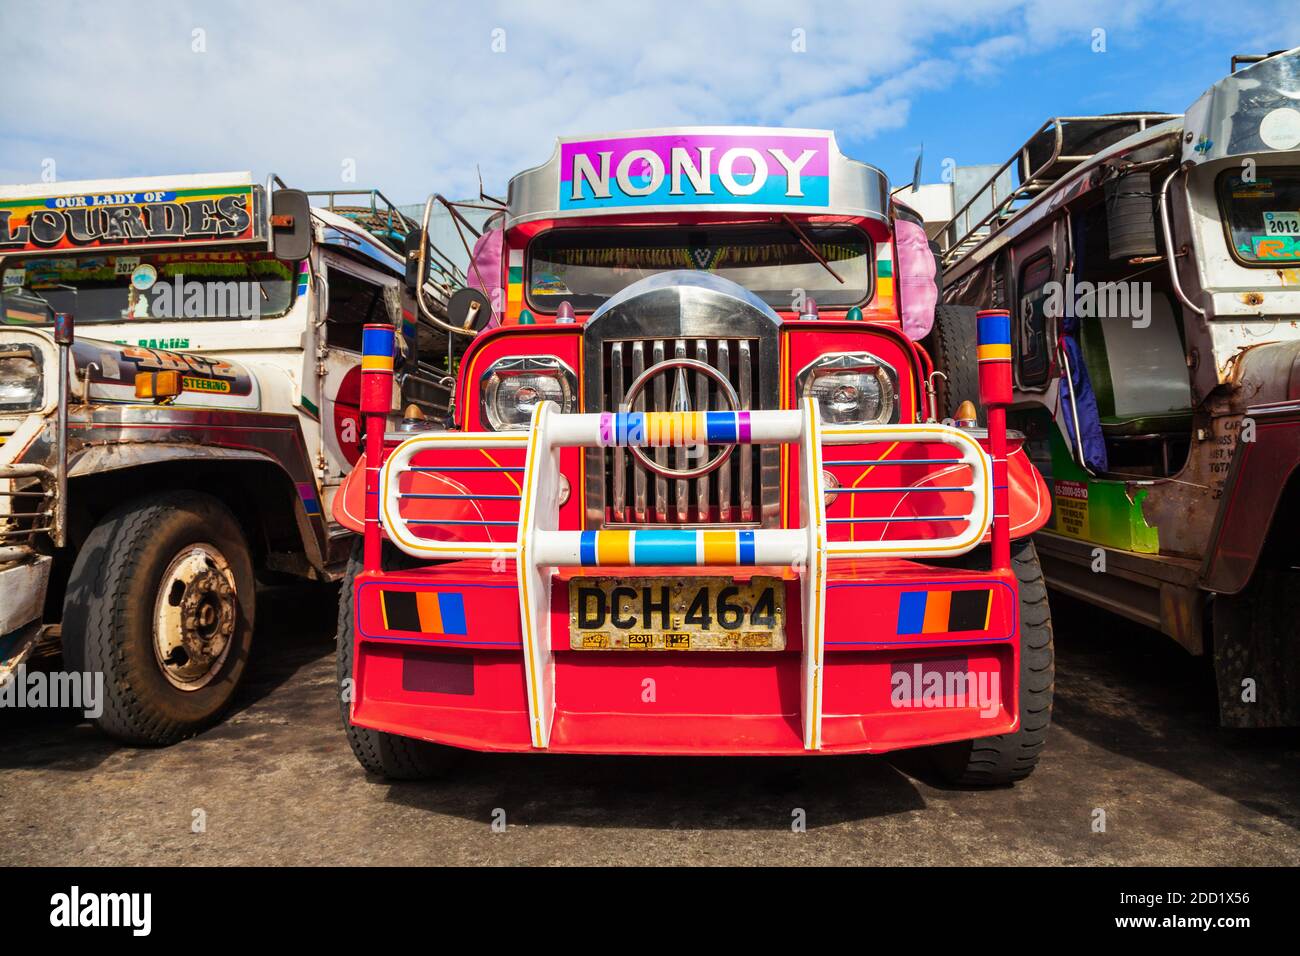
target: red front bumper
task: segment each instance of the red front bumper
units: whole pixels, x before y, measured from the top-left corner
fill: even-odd
[[[1017,590],[1012,572],[973,572],[903,561],[833,559],[828,562],[821,750],[827,753],[880,752],[1010,732],[1016,729],[1019,659]],[[356,581],[354,721],[359,726],[475,750],[532,751],[518,594],[514,563],[463,560],[401,572],[365,572]],[[618,575],[618,569],[562,569],[553,581],[551,634],[555,663],[555,709],[548,750],[563,753],[765,755],[806,753],[801,732],[800,700],[802,643],[799,580],[788,568],[658,569],[661,576],[714,574],[742,579],[759,574],[786,578],[786,650],[779,652],[570,651],[567,580],[585,574]],[[463,635],[402,631],[386,628],[380,597],[382,590],[454,594],[464,617]],[[646,568],[627,571],[645,577]]]

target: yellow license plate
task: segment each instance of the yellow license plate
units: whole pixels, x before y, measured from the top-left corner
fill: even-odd
[[[756,577],[742,582],[723,577],[645,578],[582,577],[569,580],[571,650],[722,651],[779,651],[785,649],[784,581],[771,577]]]

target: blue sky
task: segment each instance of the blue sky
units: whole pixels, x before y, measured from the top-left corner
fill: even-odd
[[[1300,2],[977,0],[835,3],[792,0],[738,4],[665,0],[653,3],[566,2],[370,3],[148,2],[94,3],[5,0],[0,5],[6,95],[0,98],[0,183],[230,170],[274,171],[303,188],[379,187],[397,202],[417,202],[432,190],[460,196],[474,191],[478,166],[490,191],[501,192],[510,174],[547,159],[555,136],[668,125],[735,123],[833,128],[847,154],[880,165],[897,184],[909,180],[917,147],[925,142],[925,181],[937,181],[944,157],[963,165],[1004,160],[1050,115],[1144,109],[1180,112],[1227,70],[1230,54],[1300,46]],[[1104,30],[1105,52],[1094,52],[1095,30]]]

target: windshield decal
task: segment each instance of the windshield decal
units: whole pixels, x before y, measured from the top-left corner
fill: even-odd
[[[230,186],[112,194],[48,197],[17,200],[0,200],[0,252],[20,252],[104,248],[192,241],[211,242],[243,242],[257,239],[264,234],[255,214],[253,186]]]

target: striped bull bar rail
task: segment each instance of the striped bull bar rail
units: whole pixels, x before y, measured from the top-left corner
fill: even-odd
[[[377,517],[393,544],[410,555],[437,561],[509,555],[516,561],[532,743],[537,748],[547,748],[555,702],[555,670],[550,637],[550,578],[558,567],[779,566],[793,568],[800,577],[803,621],[802,726],[805,749],[820,750],[827,558],[940,557],[960,555],[975,547],[989,530],[993,511],[993,464],[976,440],[961,430],[937,424],[839,426],[822,424],[814,399],[795,410],[734,412],[561,414],[552,402],[538,406],[529,432],[501,433],[431,432],[401,441],[377,472]],[[572,447],[680,446],[700,445],[785,443],[799,446],[801,527],[783,529],[663,528],[585,531],[558,529],[561,482],[559,448]],[[970,467],[969,508],[965,514],[934,517],[960,526],[959,533],[946,537],[860,541],[827,540],[822,446],[877,441],[937,442],[953,450],[950,461]],[[399,478],[420,452],[435,448],[517,448],[526,448],[517,534],[513,545],[489,542],[441,541],[418,535],[399,509],[404,495]]]

